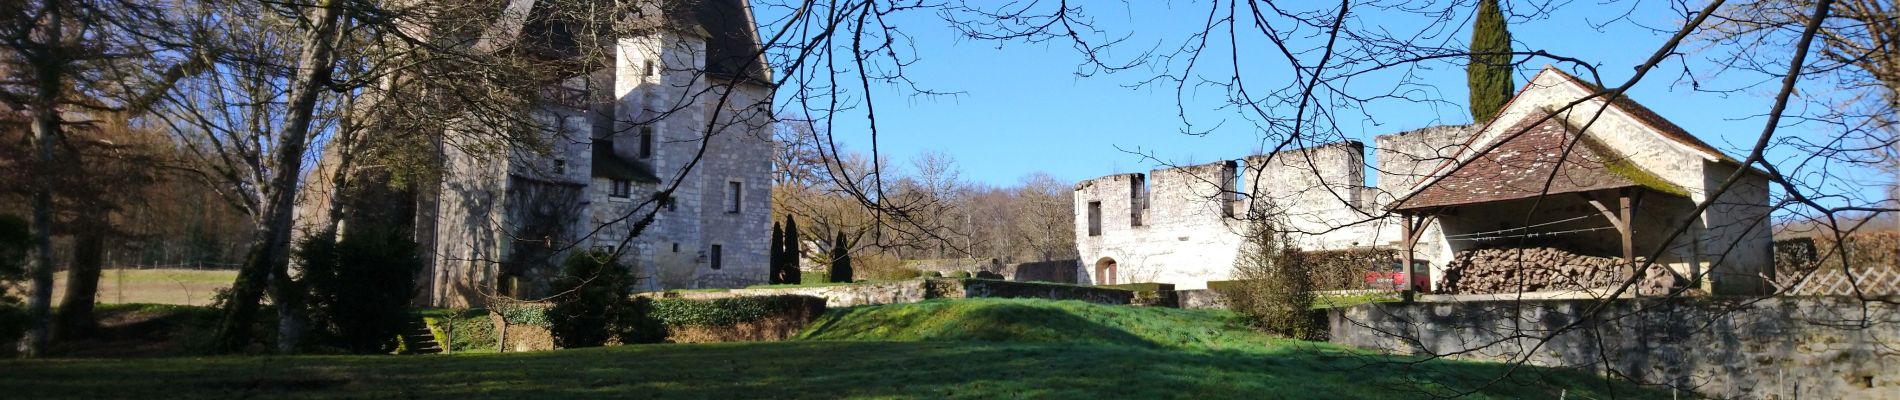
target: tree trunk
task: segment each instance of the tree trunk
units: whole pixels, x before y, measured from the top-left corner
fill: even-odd
[[[220,351],[230,352],[242,350],[250,341],[249,333],[263,290],[268,285],[279,315],[277,352],[291,352],[299,346],[302,333],[301,308],[297,287],[288,274],[288,261],[298,180],[316,103],[334,68],[334,47],[341,11],[335,0],[324,0],[315,5],[314,26],[304,34],[296,71],[291,84],[285,123],[273,149],[270,185],[259,227],[259,238],[255,241],[232,291],[232,295],[214,342]]]
[[[75,237],[73,261],[67,272],[67,281],[54,332],[63,340],[90,337],[95,333],[97,326],[94,311],[103,262],[105,235],[102,229],[92,225]]]
[[[50,307],[54,273],[51,256],[52,216],[51,192],[53,183],[49,173],[37,173],[31,202],[32,212],[31,228],[33,237],[31,268],[31,295],[28,302],[30,321],[28,357],[44,356],[50,340]],[[45,5],[47,18],[43,40],[47,53],[41,54],[35,62],[38,88],[35,99],[33,131],[37,165],[43,169],[50,167],[53,161],[54,141],[59,134],[60,118],[57,101],[63,85],[61,70],[65,66],[58,47],[62,42],[63,11],[59,1],[47,1]]]

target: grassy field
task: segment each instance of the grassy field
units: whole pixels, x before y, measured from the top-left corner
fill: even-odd
[[[125,304],[134,303],[188,305],[207,305],[216,291],[230,286],[236,276],[236,270],[148,269],[109,269],[102,272],[97,299],[102,303]],[[65,276],[63,272],[56,276],[54,298],[56,304],[64,294]]]
[[[821,318],[798,340],[785,342],[631,346],[529,353],[410,356],[258,356],[108,360],[0,361],[0,393],[27,398],[222,398],[245,397],[328,398],[1060,398],[1414,398],[1470,392],[1478,398],[1555,398],[1662,397],[1661,393],[1606,382],[1577,371],[1528,368],[1514,370],[1507,365],[1442,361],[1412,363],[1325,344],[1279,340],[1236,327],[1225,312],[1092,305],[1078,302],[984,299],[839,309]]]

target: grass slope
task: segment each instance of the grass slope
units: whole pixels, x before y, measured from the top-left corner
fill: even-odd
[[[295,398],[998,398],[1410,398],[1458,393],[1505,375],[1506,365],[1442,361],[1410,363],[1331,345],[1277,340],[1231,325],[1225,312],[1126,307],[1033,300],[959,300],[833,310],[797,342],[633,346],[526,353],[425,356],[339,356],[166,358],[133,360],[0,360],[0,393],[27,398],[171,397],[184,398],[276,397]],[[1594,398],[1662,396],[1625,385],[1610,385],[1577,371],[1525,368],[1475,393],[1478,398]]]

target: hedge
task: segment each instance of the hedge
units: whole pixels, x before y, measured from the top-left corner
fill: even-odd
[[[753,296],[700,300],[669,298],[654,300],[651,316],[668,326],[723,326],[755,321],[778,315],[797,315],[816,316],[824,311],[824,299],[811,296],[781,295],[777,296]]]
[[[499,303],[490,304],[490,311],[501,316],[504,322],[510,325],[548,326],[549,322],[547,311],[550,306],[544,303]]]

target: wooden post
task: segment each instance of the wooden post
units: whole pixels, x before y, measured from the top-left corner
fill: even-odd
[[[1577,194],[1585,199],[1605,217],[1619,233],[1623,259],[1625,267],[1631,269],[1630,273],[1637,273],[1634,260],[1633,229],[1633,218],[1634,198],[1631,189],[1625,188],[1618,191],[1617,210],[1611,210],[1594,196],[1586,192]]]
[[[1432,216],[1422,216],[1410,214],[1402,214],[1402,238],[1401,242],[1404,249],[1401,261],[1401,296],[1403,302],[1409,303],[1414,301],[1417,289],[1413,286],[1415,246],[1424,227],[1430,223]]]
[[[1621,230],[1621,242],[1625,264],[1630,266],[1631,269],[1636,268],[1634,259],[1632,213],[1633,205],[1630,190],[1626,188],[1619,191],[1619,215]]]
[[[1407,303],[1414,302],[1414,294],[1410,285],[1413,263],[1413,245],[1416,234],[1413,221],[1415,217],[1406,213],[1402,218],[1402,244],[1404,248],[1401,261],[1401,276],[1403,280],[1401,293],[1402,301]]]

